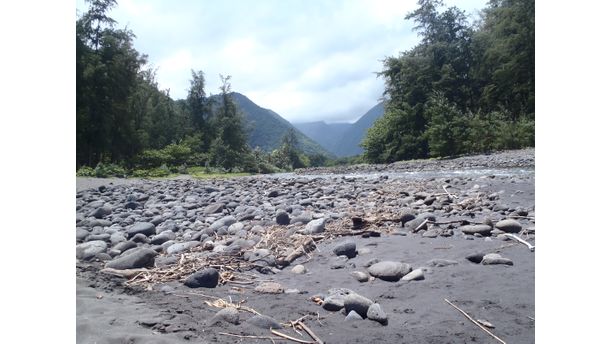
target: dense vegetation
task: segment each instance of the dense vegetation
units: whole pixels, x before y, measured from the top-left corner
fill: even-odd
[[[76,20],[76,139],[77,147],[76,156],[77,174],[83,176],[122,176],[155,177],[166,176],[172,173],[185,173],[193,166],[205,167],[197,171],[245,171],[255,173],[267,173],[324,163],[327,157],[313,148],[314,142],[309,143],[312,153],[309,157],[301,152],[298,145],[305,140],[286,128],[278,136],[284,135],[276,149],[268,152],[256,147],[252,150],[247,141],[247,130],[244,116],[233,101],[236,95],[231,92],[230,76],[221,76],[222,82],[219,96],[207,95],[205,90],[206,80],[202,71],[192,71],[190,86],[187,99],[174,101],[169,95],[169,90],[160,90],[156,81],[155,70],[147,66],[147,57],[134,49],[132,40],[135,36],[129,29],[115,29],[116,22],[106,14],[116,4],[116,0],[89,0],[90,8]]]
[[[396,57],[389,57],[384,60],[384,69],[380,74],[386,81],[385,95],[388,99],[384,114],[369,130],[363,144],[365,161],[378,163],[419,158],[449,156],[495,150],[520,148],[534,145],[535,97],[535,0],[491,0],[482,12],[481,20],[470,25],[464,12],[455,7],[445,8],[442,0],[419,0],[419,8],[407,14],[405,19],[413,21],[422,40],[418,45]]]

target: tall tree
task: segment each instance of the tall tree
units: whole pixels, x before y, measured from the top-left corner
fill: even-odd
[[[197,71],[191,70],[192,78],[190,82],[190,87],[188,92],[187,101],[191,120],[192,130],[192,134],[194,134],[201,137],[201,143],[200,151],[204,152],[208,150],[212,141],[214,138],[214,132],[210,122],[212,115],[212,106],[210,99],[206,97],[205,86],[205,79],[204,74],[201,70]]]

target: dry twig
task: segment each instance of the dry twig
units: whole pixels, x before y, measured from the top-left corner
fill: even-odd
[[[275,343],[274,339],[277,339],[273,337],[261,336],[245,335],[231,334],[233,333],[218,332],[219,335],[223,335],[228,336],[240,338],[258,339],[262,339],[271,340],[273,344],[274,343]]]
[[[305,331],[319,344],[324,344],[324,343],[319,337],[315,335],[315,333],[300,320],[298,320],[297,323],[301,328]]]
[[[491,336],[503,344],[506,344],[503,340],[496,336],[483,326],[472,318],[464,311],[462,310],[447,299],[444,299],[445,303],[446,302],[459,311],[473,323],[475,324],[484,331]]]

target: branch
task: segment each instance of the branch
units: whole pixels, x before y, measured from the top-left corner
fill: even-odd
[[[314,342],[301,340],[302,339],[295,338],[280,332],[273,329],[270,329],[271,332],[276,335],[289,340],[304,344],[314,344]]]
[[[476,321],[470,317],[467,313],[462,310],[447,299],[444,299],[445,303],[446,302],[459,311],[473,323],[475,324],[484,331],[491,336],[503,344],[507,344],[505,342],[496,336]]]
[[[302,321],[298,320],[297,322],[299,326],[303,329],[319,344],[324,344],[324,343],[321,339],[317,337],[313,331],[305,325]]]
[[[527,246],[531,252],[534,252],[535,248],[535,246],[517,236],[512,234],[507,234],[507,233],[502,235],[513,239]]]

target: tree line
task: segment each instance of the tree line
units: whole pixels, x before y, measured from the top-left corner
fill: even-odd
[[[131,175],[140,176],[163,176],[173,172],[185,172],[188,167],[199,166],[226,171],[243,171],[259,173],[274,172],[306,166],[312,162],[298,150],[294,131],[286,133],[281,147],[269,154],[258,148],[253,149],[248,145],[244,119],[231,97],[230,76],[221,76],[220,94],[213,96],[206,93],[204,72],[192,70],[187,99],[172,100],[168,90],[160,90],[157,83],[155,70],[147,65],[147,56],[138,52],[133,45],[134,34],[129,30],[116,28],[116,21],[109,17],[108,13],[116,4],[116,0],[89,0],[89,9],[76,20],[76,156],[77,174],[85,176]]]
[[[413,21],[421,40],[418,45],[396,57],[387,57],[384,61],[384,69],[378,74],[385,79],[385,113],[369,130],[362,144],[366,162],[380,163],[421,158],[449,156],[535,146],[535,0],[491,0],[482,12],[479,20],[471,25],[465,13],[456,7],[446,8],[441,0],[419,0],[417,9],[407,14],[405,19]]]

